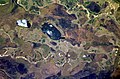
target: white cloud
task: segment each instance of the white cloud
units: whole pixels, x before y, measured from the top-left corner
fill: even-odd
[[[23,20],[17,20],[17,25],[20,26],[24,27],[28,27],[27,24],[27,20],[25,19],[21,19]]]

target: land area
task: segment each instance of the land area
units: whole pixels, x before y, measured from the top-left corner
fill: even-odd
[[[116,73],[119,72],[120,60],[120,0],[0,0],[0,4],[4,4],[6,5],[0,5],[0,78],[5,79],[50,79],[54,78],[59,79],[79,79],[86,78],[101,79],[105,78],[108,79],[118,76]],[[47,34],[43,33],[41,29],[43,24],[47,22],[51,24],[61,32],[62,38],[59,40],[54,40],[50,38]],[[30,28],[19,27],[16,23],[16,20],[26,19],[30,22],[31,26]],[[8,2],[7,4],[4,3]],[[11,66],[11,68],[8,67]]]

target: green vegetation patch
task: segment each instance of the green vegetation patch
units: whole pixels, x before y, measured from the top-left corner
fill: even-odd
[[[24,40],[23,40],[19,38],[14,38],[14,42],[20,45],[23,45],[24,44]]]
[[[40,47],[43,49],[43,56],[46,57],[47,57],[50,52],[50,47],[48,45],[44,44]]]
[[[5,5],[0,5],[0,16],[3,16],[9,14],[11,12],[12,12],[13,9],[15,5],[16,4],[11,2],[13,1],[9,0],[9,3]],[[0,1],[1,1],[2,0],[0,0]]]
[[[5,4],[9,2],[11,0],[0,0],[0,4]]]
[[[29,13],[34,14],[40,14],[39,8],[40,9],[39,7],[42,7],[50,4],[51,2],[52,4],[52,0],[19,0],[18,3],[19,4],[23,7],[24,7],[26,11],[29,11]]]
[[[5,38],[0,37],[0,45],[4,44],[5,42]]]
[[[61,4],[63,4],[70,10],[77,4],[78,0],[60,0],[61,2]]]
[[[115,17],[119,24],[120,24],[120,7],[119,7],[116,12],[115,15]]]
[[[120,4],[120,0],[112,0],[115,2],[119,4]]]

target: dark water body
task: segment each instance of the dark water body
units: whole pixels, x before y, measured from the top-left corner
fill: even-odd
[[[23,63],[19,63],[17,67],[17,71],[21,74],[27,73],[28,71],[24,64]]]
[[[85,8],[87,8],[91,11],[97,13],[99,13],[101,9],[101,8],[97,3],[93,2],[92,2]]]
[[[39,43],[33,42],[32,45],[33,43],[33,48],[37,48],[41,46],[41,44]]]
[[[19,63],[14,60],[10,58],[11,59],[4,57],[0,57],[0,69],[4,70],[11,78],[16,79],[17,73],[24,74],[25,74],[29,71],[28,70],[25,65],[24,63]]]
[[[50,43],[54,46],[58,45],[57,44],[56,42],[51,41]]]
[[[55,40],[59,40],[61,38],[61,34],[59,30],[54,26],[52,24],[46,23],[43,24],[41,29],[43,33],[47,34],[51,39]],[[48,31],[52,33],[50,35],[48,32]],[[51,28],[50,24],[51,25],[53,26]]]

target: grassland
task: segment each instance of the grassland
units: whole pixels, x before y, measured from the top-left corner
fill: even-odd
[[[13,1],[10,0],[0,0],[0,2],[4,1],[8,2],[6,1],[9,1],[8,4],[4,5],[0,5],[0,17],[6,15],[10,13],[14,7],[15,4],[11,2]]]

